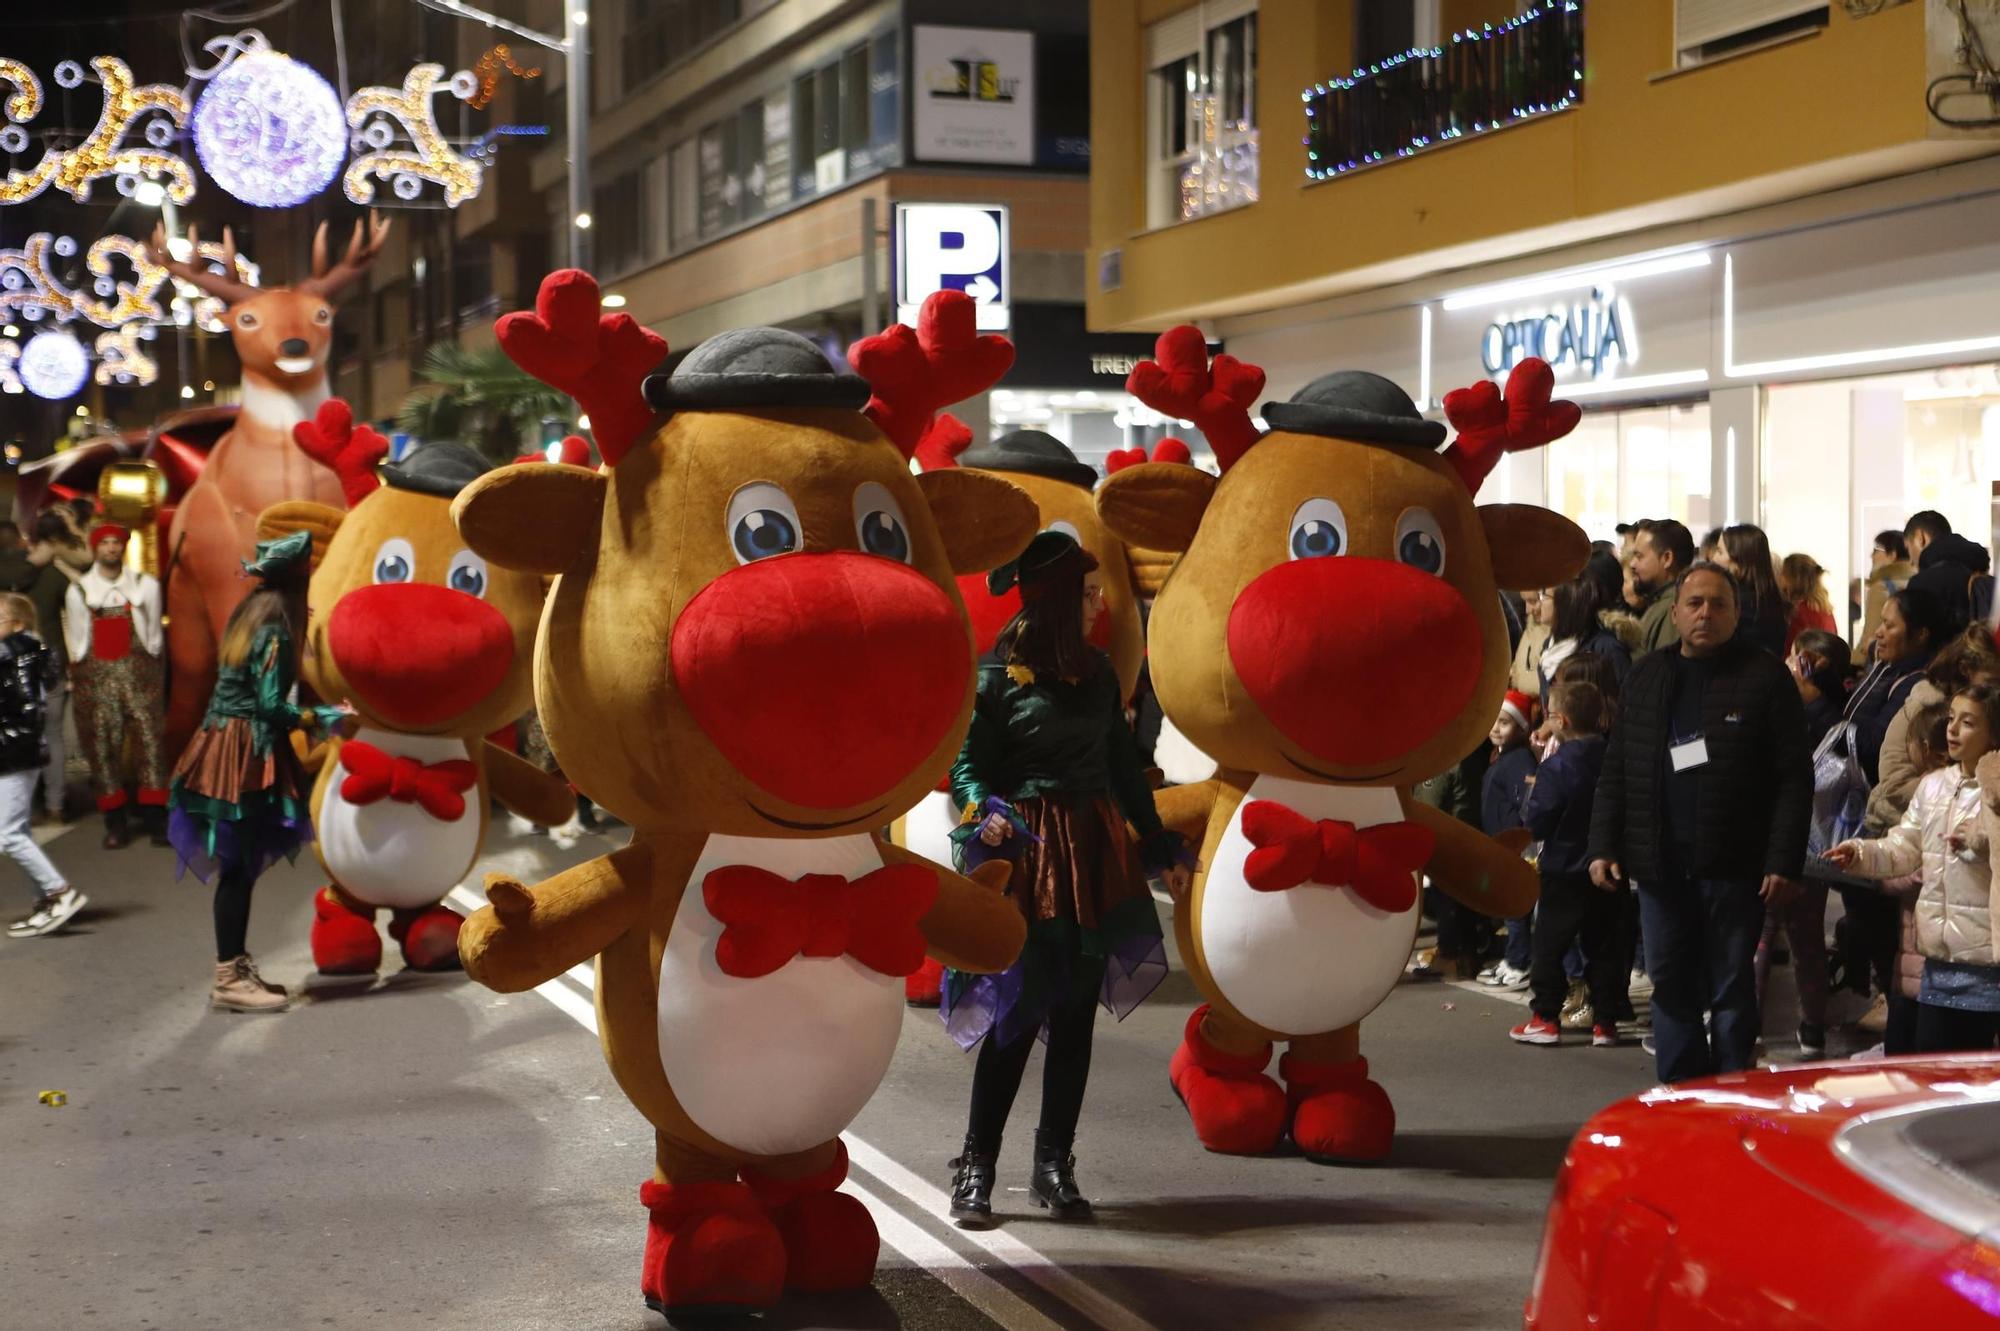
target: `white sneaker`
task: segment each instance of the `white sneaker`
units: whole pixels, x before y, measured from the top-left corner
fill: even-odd
[[[73,888],[66,887],[61,893],[42,899],[32,914],[9,925],[7,932],[9,937],[22,938],[42,936],[58,930],[88,902],[87,896]]]
[[[1503,962],[1497,969],[1496,977],[1492,982],[1493,986],[1506,991],[1516,991],[1526,988],[1530,981],[1530,972],[1526,969],[1516,968]]]
[[[1878,1044],[1849,1056],[1849,1061],[1877,1061],[1886,1057],[1885,1044]]]

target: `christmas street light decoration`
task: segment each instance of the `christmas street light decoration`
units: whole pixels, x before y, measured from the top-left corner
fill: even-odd
[[[284,54],[254,46],[211,75],[193,110],[192,132],[197,153],[207,174],[230,195],[255,207],[291,208],[312,199],[332,181],[345,154],[346,121],[338,95],[316,71]]]
[[[482,110],[489,105],[495,95],[502,72],[510,73],[525,80],[533,80],[543,74],[540,67],[526,68],[516,63],[507,44],[498,44],[485,52],[475,64],[473,72],[480,82],[477,91],[467,102],[473,109]]]
[[[130,69],[115,56],[98,56],[90,62],[102,90],[102,106],[97,124],[81,143],[70,149],[50,143],[35,166],[27,172],[12,168],[0,185],[0,205],[25,203],[53,185],[79,202],[88,201],[93,181],[111,176],[121,193],[129,196],[145,180],[164,180],[165,196],[183,204],[193,198],[193,175],[184,161],[168,151],[188,119],[188,104],[180,90],[164,85],[135,86]],[[6,124],[0,128],[0,151],[16,154],[27,152],[30,137],[23,126],[42,110],[44,99],[40,82],[23,63],[0,58],[0,79],[15,88],[4,105]],[[56,83],[65,88],[79,87],[87,77],[78,63],[66,60],[56,68]],[[145,147],[126,142],[135,130],[144,137]]]
[[[20,380],[28,391],[46,399],[60,401],[74,396],[82,390],[89,376],[89,355],[81,343],[67,329],[49,329],[34,335],[21,348],[16,369]]]
[[[12,395],[24,394],[25,388],[18,374],[18,362],[22,344],[11,338],[0,340],[0,392]]]
[[[222,321],[223,302],[178,279],[169,293],[170,303],[163,308],[160,295],[170,276],[166,268],[154,262],[140,240],[114,234],[98,238],[85,255],[85,265],[93,280],[89,288],[69,289],[52,273],[52,258],[72,258],[77,251],[74,239],[41,231],[28,236],[19,250],[0,249],[0,317],[17,312],[30,322],[49,317],[62,324],[80,317],[107,329],[134,321],[196,323],[213,332],[227,331]],[[251,287],[259,284],[259,267],[236,254],[232,243],[202,242],[197,251],[209,270]],[[170,245],[176,258],[186,259],[192,251],[184,238]],[[115,263],[122,260],[134,274],[130,280],[117,279]]]
[[[347,102],[347,120],[356,154],[343,175],[346,197],[360,205],[375,204],[378,180],[387,180],[399,202],[415,203],[427,183],[443,186],[445,204],[453,208],[479,194],[484,168],[449,145],[437,127],[431,100],[443,91],[468,101],[478,92],[478,79],[469,71],[462,71],[443,84],[444,66],[428,62],[410,69],[401,89],[377,86],[359,89]],[[409,148],[396,147],[399,134],[409,142]]]
[[[93,343],[98,358],[93,377],[99,385],[144,386],[154,383],[158,377],[158,366],[142,344],[155,336],[152,327],[132,323],[100,334]]]

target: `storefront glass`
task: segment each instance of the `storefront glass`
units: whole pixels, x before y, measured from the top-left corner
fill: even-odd
[[[1773,386],[1766,391],[1762,468],[1765,523],[1777,558],[1797,550],[1809,553],[1827,567],[1833,594],[1869,569],[1868,554],[1876,532],[1901,528],[1912,513],[1928,508],[1941,512],[1961,535],[1987,546],[1992,536],[1993,483],[2000,478],[2000,367],[1985,364],[1824,383]]]
[[[1587,413],[1576,430],[1546,449],[1547,505],[1576,521],[1595,540],[1615,541],[1617,524],[1645,518],[1674,517],[1700,534],[1710,524],[1711,454],[1709,414],[1706,401]]]

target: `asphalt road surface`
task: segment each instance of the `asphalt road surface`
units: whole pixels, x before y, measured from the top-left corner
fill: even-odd
[[[24,1328],[279,1328],[661,1328],[637,1289],[646,1218],[636,1192],[651,1170],[651,1130],[612,1084],[595,1040],[587,969],[533,993],[500,997],[455,975],[404,973],[391,943],[379,978],[338,980],[311,974],[306,940],[317,866],[280,867],[258,884],[250,945],[270,979],[304,986],[308,1000],[280,1017],[211,1013],[209,894],[195,881],[175,882],[170,852],[143,845],[106,853],[92,818],[53,838],[50,853],[93,901],[64,934],[0,943],[0,1226],[2,1326]],[[1196,996],[1178,972],[1125,1023],[1102,1023],[1076,1155],[1097,1220],[1071,1226],[1037,1218],[1024,1197],[1040,1075],[1035,1057],[1002,1154],[997,1230],[967,1235],[941,1219],[948,1168],[962,1133],[971,1066],[930,1012],[910,1011],[889,1078],[849,1133],[853,1188],[874,1210],[885,1244],[875,1289],[839,1299],[791,1298],[761,1322],[779,1328],[1105,1328],[1494,1328],[1518,1326],[1552,1178],[1572,1132],[1594,1109],[1649,1085],[1652,1061],[1637,1048],[1518,1048],[1504,1034],[1525,1012],[1518,1000],[1460,985],[1405,983],[1366,1025],[1363,1051],[1399,1106],[1400,1134],[1387,1164],[1360,1169],[1210,1155],[1199,1148],[1168,1085],[1165,1066]],[[484,866],[534,877],[610,848],[617,838],[586,837],[571,850],[497,826]],[[26,914],[27,888],[17,881],[0,914]]]

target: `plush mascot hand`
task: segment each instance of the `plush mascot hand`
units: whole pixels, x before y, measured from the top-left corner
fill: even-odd
[[[302,452],[337,473],[350,509],[371,493],[380,485],[374,469],[389,450],[389,440],[364,423],[356,428],[349,404],[340,398],[330,398],[321,403],[313,420],[298,422],[293,428],[293,439]]]
[[[497,337],[509,357],[524,371],[575,398],[588,415],[602,456],[613,465],[649,428],[655,415],[636,386],[668,356],[668,342],[624,314],[602,314],[598,284],[589,274],[572,269],[549,275],[538,289],[535,312],[520,311],[503,316],[496,324]]]
[[[524,923],[532,912],[534,901],[531,893],[519,880],[497,874],[488,875],[485,892],[489,903],[500,918],[510,924]]]

